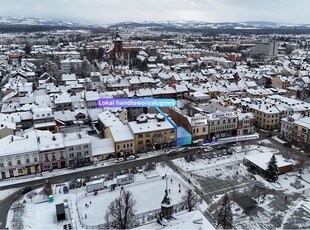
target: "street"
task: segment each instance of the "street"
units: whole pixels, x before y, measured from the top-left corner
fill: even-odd
[[[143,166],[150,162],[158,163],[161,162],[167,162],[169,166],[173,168],[173,170],[178,171],[178,169],[169,161],[171,160],[195,154],[197,156],[198,151],[203,152],[200,148],[189,149],[189,150],[185,152],[179,151],[177,155],[169,156],[167,154],[163,154],[155,156],[151,156],[147,158],[139,158],[131,161],[127,161],[120,163],[116,163],[112,165],[102,166],[95,167],[84,171],[76,171],[73,169],[68,169],[69,172],[67,174],[57,175],[51,178],[48,178],[49,182],[55,184],[64,182],[69,181],[72,179],[83,178],[87,176],[91,177],[103,174],[107,174],[122,171],[120,170],[129,169],[136,167]],[[270,147],[278,149],[283,156],[288,157],[295,159],[304,159],[307,163],[310,159],[306,155],[297,150],[293,148],[288,148],[281,143],[278,142],[272,138],[267,139],[272,143]],[[9,209],[14,202],[19,196],[19,192],[15,192],[0,202],[0,207],[1,211],[0,218],[0,229],[5,228],[6,221],[6,217]],[[202,197],[206,200],[210,199],[210,196],[217,193],[215,190],[219,189],[223,189],[227,188],[227,181],[219,183],[217,179],[213,181],[203,182],[203,186],[206,191],[212,191],[209,195],[205,195]],[[43,178],[37,180],[18,183],[18,184],[5,185],[0,187],[0,190],[4,190],[12,188],[21,188],[26,186],[37,187],[42,187],[47,178]],[[251,182],[251,178],[244,178],[240,184],[247,183]],[[253,141],[249,141],[245,144],[256,144],[261,138]],[[218,150],[215,145],[210,153],[215,152],[220,152],[224,150]],[[185,179],[184,175],[180,175]],[[195,191],[199,192],[196,188]],[[209,215],[208,219],[211,220]],[[101,164],[106,162],[100,162]]]

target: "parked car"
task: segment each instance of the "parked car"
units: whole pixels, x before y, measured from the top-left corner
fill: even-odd
[[[23,188],[20,193],[22,194],[20,195],[24,195],[29,192],[33,190],[32,189],[30,186],[27,186]]]
[[[284,142],[283,145],[289,148],[293,147],[292,146],[292,144],[288,142]]]
[[[69,193],[69,188],[66,186],[64,186],[63,189],[63,193],[65,194]]]
[[[186,147],[180,151],[184,153],[185,152],[189,152],[191,150],[187,147]]]
[[[233,149],[229,148],[228,150],[227,148],[227,153],[228,155],[232,155],[233,153]]]
[[[125,161],[124,160],[124,158],[120,157],[122,158],[119,158],[115,161],[118,163]]]
[[[133,160],[137,158],[133,155],[131,155],[127,157],[127,160]]]
[[[204,150],[205,152],[209,152],[213,150],[213,148],[209,146],[205,147]]]
[[[194,155],[190,155],[190,160],[192,161],[196,161],[196,159]]]
[[[206,154],[204,153],[201,154],[201,159],[206,159]]]
[[[221,145],[217,146],[218,151],[220,149],[225,149],[229,146],[225,145]]]
[[[178,153],[177,150],[167,150],[166,153],[168,156],[178,155],[176,154]]]
[[[189,162],[187,163],[191,162],[191,160],[189,156],[185,156],[184,158],[186,162]]]

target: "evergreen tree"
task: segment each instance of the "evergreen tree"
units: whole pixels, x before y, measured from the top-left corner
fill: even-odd
[[[230,205],[229,201],[230,202],[229,198],[227,194],[225,194],[224,198],[223,196],[223,201],[222,206],[218,215],[217,222],[218,227],[225,229],[232,229],[233,219],[232,213]]]
[[[266,171],[266,176],[267,180],[271,182],[275,182],[278,178],[278,167],[276,161],[276,160],[274,153],[270,160],[268,164],[268,167]]]
[[[29,55],[32,49],[32,48],[31,44],[27,42],[25,45],[24,49],[23,49],[27,55]]]

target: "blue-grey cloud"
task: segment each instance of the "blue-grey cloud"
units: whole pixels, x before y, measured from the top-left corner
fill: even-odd
[[[101,24],[123,21],[138,21],[151,20],[155,21],[170,20],[197,20],[214,22],[233,21],[245,21],[262,20],[278,22],[297,23],[310,23],[310,14],[307,12],[310,7],[310,0],[219,0],[122,0],[38,0],[0,0],[0,16],[36,17],[41,18],[76,20],[92,23]]]

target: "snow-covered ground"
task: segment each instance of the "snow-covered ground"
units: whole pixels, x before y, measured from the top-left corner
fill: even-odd
[[[208,204],[204,203],[199,207],[202,212],[206,210],[216,218],[222,195],[226,193],[247,194],[259,203],[252,214],[246,214],[237,203],[233,203],[234,225],[235,229],[257,229],[310,228],[310,169],[307,168],[303,170],[300,190],[290,185],[295,182],[298,175],[295,171],[284,175],[280,175],[278,181],[274,183],[268,182],[259,175],[252,175],[242,163],[243,157],[262,153],[269,151],[279,155],[279,151],[268,147],[268,140],[262,140],[267,145],[233,146],[234,152],[232,156],[214,156],[213,152],[207,153],[207,159],[199,159],[188,163],[183,158],[172,160],[173,164],[179,169],[175,172],[165,165],[157,164],[156,170],[135,175],[135,183],[124,186],[124,189],[132,192],[135,200],[137,213],[148,213],[153,210],[158,209],[163,198],[167,180],[162,179],[163,175],[168,174],[168,184],[173,202],[178,203],[188,187],[200,189]],[[92,192],[86,195],[85,187],[78,189],[70,190],[69,194],[60,194],[59,189],[62,184],[54,188],[54,203],[43,202],[46,198],[39,194],[31,199],[26,197],[24,211],[20,219],[24,220],[23,229],[29,229],[46,228],[63,229],[64,221],[59,224],[55,221],[55,204],[62,203],[68,204],[73,225],[80,229],[95,227],[103,223],[107,207],[120,193],[120,187],[116,187],[115,191],[102,190],[95,197]],[[8,216],[7,226],[11,229],[14,213],[11,209]],[[69,170],[55,170],[55,174],[65,173]],[[114,163],[104,161],[105,165]],[[181,187],[181,193],[179,193],[179,183]],[[42,175],[47,178],[49,173]],[[266,198],[261,198],[264,193]],[[15,214],[15,220],[19,217]],[[152,154],[161,154],[157,152]],[[101,167],[100,163],[97,167]]]
[[[280,155],[279,150],[268,148],[270,141],[262,139],[263,145],[239,146],[234,148],[234,154],[231,156],[214,156],[210,159],[199,159],[196,161],[187,162],[183,159],[177,159],[173,160],[173,164],[177,166],[181,174],[191,179],[192,183],[203,192],[205,199],[211,198],[208,204],[208,210],[216,219],[221,202],[222,197],[226,192],[232,196],[248,195],[258,203],[256,208],[250,214],[246,214],[242,208],[237,203],[233,202],[232,207],[234,215],[234,228],[239,229],[265,229],[310,228],[310,169],[303,170],[302,177],[300,181],[301,187],[297,189],[291,185],[296,183],[295,182],[299,175],[297,172],[291,172],[284,175],[280,175],[278,180],[274,183],[267,182],[265,179],[258,175],[254,175],[248,171],[247,167],[242,164],[244,156],[258,155],[267,151]],[[265,193],[265,199],[261,198]]]
[[[63,222],[57,223],[55,215],[56,213],[55,204],[64,203],[69,206],[70,214],[73,221],[72,225],[80,229],[84,229],[94,227],[104,223],[104,218],[108,205],[116,198],[120,195],[121,187],[116,187],[115,191],[105,190],[99,191],[97,195],[92,192],[86,194],[86,187],[70,190],[68,194],[64,194],[59,192],[65,184],[53,185],[53,191],[54,203],[48,203],[47,198],[40,194],[40,189],[37,190],[38,194],[31,198],[28,196],[23,197],[20,201],[21,204],[25,199],[25,207],[21,217],[23,220],[23,229],[62,229],[64,224],[70,222]],[[188,186],[182,178],[181,178],[168,167],[162,164],[158,164],[155,171],[145,171],[139,174],[135,174],[135,181],[134,183],[123,186],[125,190],[131,191],[136,202],[135,210],[137,210],[136,214],[145,213],[146,216],[154,210],[159,209],[165,194],[166,183],[170,191],[169,195],[172,199],[173,204],[178,204],[188,188]],[[16,212],[9,210],[7,226],[10,230],[13,226],[13,219],[16,220]],[[200,209],[207,209],[205,203],[200,206]],[[167,174],[167,179],[162,178]]]

